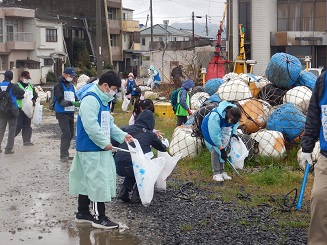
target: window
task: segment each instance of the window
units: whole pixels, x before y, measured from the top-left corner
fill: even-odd
[[[114,34],[110,35],[111,39],[110,37],[111,41],[110,39],[111,42],[111,46],[119,46],[119,35],[115,35]]]
[[[128,14],[127,13],[123,13],[123,20],[128,20]]]
[[[45,59],[44,60],[44,66],[52,66],[53,64],[53,60],[51,58],[47,58]]]
[[[118,9],[108,8],[108,19],[113,20],[117,20],[118,18]]]
[[[145,46],[145,38],[142,38],[142,46]]]
[[[4,39],[3,38],[3,19],[0,18],[0,43],[3,43]]]
[[[159,37],[159,41],[163,41],[163,37]]]
[[[278,0],[277,5],[278,11],[278,15],[277,19],[278,23],[278,31],[317,31],[326,32],[326,0],[319,0],[311,1],[313,0],[291,1],[286,1]]]
[[[46,42],[56,42],[58,41],[57,30],[58,29],[46,29]]]
[[[18,21],[16,20],[6,20],[6,25],[7,37],[7,41],[15,41],[14,37],[14,33],[17,33],[18,27]]]

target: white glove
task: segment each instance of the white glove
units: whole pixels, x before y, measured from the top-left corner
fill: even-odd
[[[313,163],[312,157],[312,153],[306,153],[302,152],[301,159],[301,164],[303,169],[305,170],[307,162],[308,163],[309,163],[311,167]]]
[[[163,144],[167,147],[169,147],[169,142],[167,138],[163,138],[161,142],[163,143],[161,144]]]

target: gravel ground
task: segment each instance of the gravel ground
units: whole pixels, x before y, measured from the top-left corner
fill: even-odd
[[[254,244],[307,244],[307,229],[301,228],[286,228],[278,225],[278,208],[263,204],[254,208],[239,206],[231,202],[224,202],[222,196],[223,189],[213,192],[213,187],[218,185],[212,182],[206,184],[177,181],[178,177],[174,175],[169,179],[167,191],[163,192],[156,191],[150,207],[145,207],[139,203],[122,203],[119,199],[107,204],[107,214],[115,220],[125,222],[130,229],[124,230],[124,235],[138,238],[137,244],[211,244]],[[76,199],[69,196],[67,192],[68,188],[67,173],[69,166],[56,168],[56,177],[52,179],[51,185],[56,187],[56,181],[61,178],[60,185],[56,188],[59,194],[55,197],[48,197],[44,201],[43,207],[46,208],[48,202],[56,203],[51,207],[61,209],[61,214],[47,215],[47,219],[51,218],[52,222],[49,229],[57,224],[69,230],[73,223],[66,220],[72,218],[77,204]],[[60,133],[59,125],[53,120],[42,124],[34,135],[45,135],[48,139],[58,142]],[[12,229],[9,223],[2,221],[3,225],[8,225],[7,229]],[[58,147],[47,146],[49,150],[54,148],[58,152]],[[25,193],[26,203],[29,193]],[[239,198],[249,198],[246,194]],[[47,174],[42,178],[51,178]],[[122,179],[118,178],[118,187]],[[59,177],[65,173],[65,177]],[[64,209],[61,203],[65,203]],[[39,174],[35,173],[32,178]],[[45,188],[39,187],[40,191]],[[37,171],[41,171],[38,166]],[[4,212],[5,208],[0,210]],[[74,148],[75,141],[72,145]]]

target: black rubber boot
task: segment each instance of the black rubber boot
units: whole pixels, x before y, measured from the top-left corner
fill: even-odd
[[[132,191],[125,186],[122,186],[119,192],[118,198],[124,202],[129,202],[132,200],[129,197],[129,192]]]

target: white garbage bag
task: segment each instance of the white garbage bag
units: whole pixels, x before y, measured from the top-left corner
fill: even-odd
[[[231,162],[236,169],[243,169],[244,165],[244,161],[247,156],[248,156],[249,152],[246,147],[242,140],[240,138],[236,139],[235,137],[232,137],[230,141],[230,151],[228,155],[230,157],[231,161]]]
[[[129,103],[130,103],[130,99],[128,99],[125,95],[124,98],[122,105],[122,109],[125,113],[127,111]]]
[[[142,204],[146,207],[149,206],[152,200],[154,192],[154,186],[157,179],[165,164],[165,158],[160,157],[152,160],[145,156],[139,143],[137,139],[134,139],[135,148],[129,144],[128,145],[129,150],[131,155],[133,166],[134,174],[136,181],[137,186]]]
[[[162,157],[165,158],[165,163],[164,167],[160,173],[156,182],[156,188],[162,190],[166,190],[166,180],[167,178],[172,172],[180,158],[181,158],[182,154],[179,154],[175,156],[170,156],[168,152],[162,152],[158,151],[158,157]]]
[[[32,121],[33,124],[37,126],[39,126],[41,124],[42,118],[43,109],[43,105],[40,104],[40,100],[41,99],[37,98],[35,107],[33,116]]]
[[[26,92],[23,99],[22,100],[22,110],[25,114],[27,117],[32,118],[33,114],[33,106],[32,97],[30,93]]]

